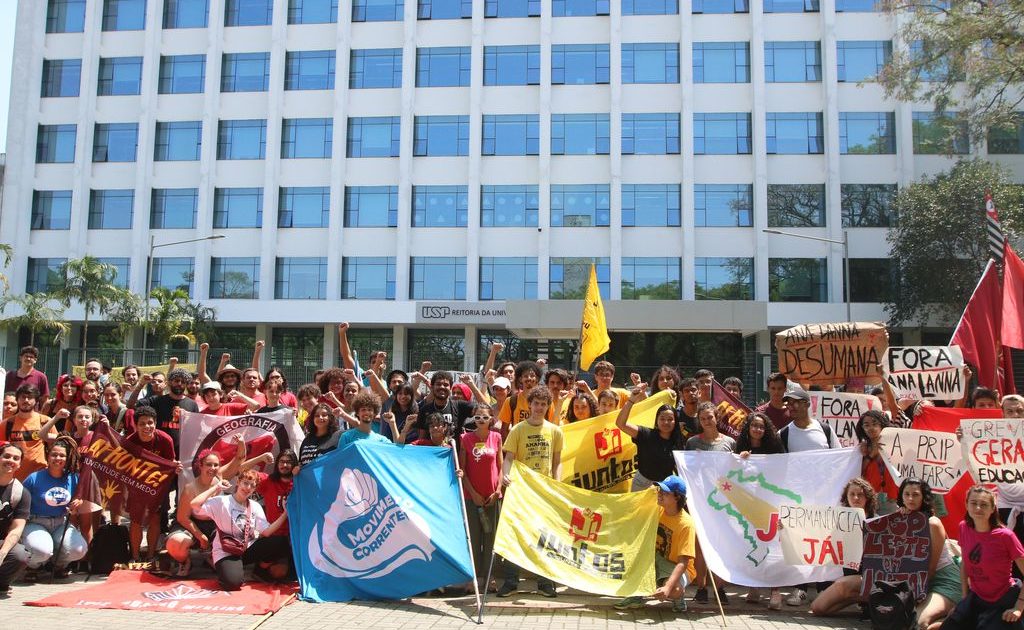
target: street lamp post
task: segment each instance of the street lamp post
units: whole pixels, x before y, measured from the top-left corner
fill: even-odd
[[[850,289],[851,281],[849,269],[848,230],[844,229],[842,240],[806,235],[773,229],[763,229],[763,233],[782,235],[788,236],[796,238],[838,244],[843,246],[843,256],[845,280],[844,287],[844,296],[846,304],[846,318],[847,322],[852,322]]]
[[[223,239],[225,235],[217,235],[158,244],[155,243],[155,235],[150,236],[149,254],[146,274],[144,286],[144,313],[143,363],[145,363],[145,353],[147,349],[148,341],[148,321],[150,310],[150,285],[152,274],[154,255],[155,249],[175,245],[204,241]]]

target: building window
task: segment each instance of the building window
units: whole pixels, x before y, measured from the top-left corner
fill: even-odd
[[[136,162],[138,127],[138,123],[96,123],[94,133],[94,139],[93,162],[99,163],[110,162]]]
[[[130,259],[123,257],[100,257],[97,259],[100,263],[112,266],[114,270],[111,280],[113,285],[123,289],[127,289],[130,276]]]
[[[352,5],[352,22],[403,21],[404,5],[403,0],[353,0]]]
[[[608,184],[585,185],[557,185],[551,185],[550,202],[550,223],[552,227],[607,227],[610,223],[610,188]]]
[[[678,0],[621,0],[622,15],[677,15],[679,12]]]
[[[39,293],[48,293],[58,290],[63,284],[63,275],[60,269],[67,260],[66,258],[33,258],[28,258],[27,270],[26,293],[32,294]]]
[[[161,56],[160,63],[158,93],[163,94],[176,94],[199,93],[204,92],[205,72],[205,55],[179,55],[177,56]]]
[[[536,45],[525,45],[523,46],[485,46],[484,51],[484,85],[505,86],[538,85],[540,81],[540,47]]]
[[[490,18],[538,17],[541,13],[541,0],[485,0],[485,17]]]
[[[278,228],[316,228],[327,227],[329,223],[330,199],[330,187],[281,187],[279,193]]]
[[[769,301],[774,302],[802,302],[823,303],[828,301],[827,263],[825,258],[769,258]]]
[[[225,26],[262,26],[272,24],[273,10],[273,0],[225,0]]]
[[[145,26],[146,0],[104,0],[102,26],[102,31],[124,31],[143,30]]]
[[[678,112],[670,114],[651,113],[647,114],[622,114],[622,154],[651,155],[679,154],[680,150],[680,121]]]
[[[465,330],[437,329],[439,330],[409,328],[407,334],[407,352],[409,365],[420,365],[423,360],[433,360],[434,370],[460,370],[465,369]]]
[[[76,124],[65,124],[61,125],[38,125],[36,163],[40,164],[49,163],[73,163],[75,158],[76,138]]]
[[[133,189],[119,189],[117,190],[91,190],[90,197],[88,224],[88,229],[131,229],[132,223],[134,193]]]
[[[153,189],[151,201],[150,229],[195,229],[196,221],[198,206],[198,189],[192,188],[184,188],[180,189]]]
[[[479,300],[537,300],[537,259],[524,257],[482,257],[480,261]]]
[[[693,47],[693,77],[694,83],[750,83],[750,55],[748,42],[694,42]]]
[[[312,299],[323,300],[326,296],[327,258],[319,257],[298,257],[282,258],[278,257],[276,261],[275,288],[275,299]]]
[[[765,42],[765,80],[770,83],[797,82],[817,82],[821,80],[821,61],[820,42],[814,41],[788,41],[784,42]]]
[[[139,95],[141,90],[142,57],[119,57],[117,58],[100,58],[99,66],[97,92],[97,96],[126,95]]]
[[[466,227],[468,219],[468,186],[413,186],[412,193],[413,202],[412,213],[412,227]]]
[[[342,261],[342,278],[341,299],[366,299],[395,300],[396,266],[396,259],[392,257],[345,257]]]
[[[220,258],[215,257],[211,259],[209,295],[213,299],[259,299],[260,269],[260,259],[256,257],[242,257]]]
[[[677,184],[623,184],[621,192],[622,220],[622,227],[680,227],[681,205],[681,187]]]
[[[596,258],[574,258],[552,257],[549,263],[549,299],[584,299],[589,282],[591,264],[595,265],[600,295],[605,300],[610,299],[610,266],[608,257]]]
[[[694,155],[716,155],[751,154],[751,113],[694,113]]]
[[[34,190],[33,194],[31,224],[31,230],[70,230],[72,191],[68,190],[50,190],[44,191]]]
[[[913,60],[922,65],[918,69],[918,79],[923,82],[944,82],[948,80],[963,81],[965,77],[964,62],[964,57],[951,55],[945,50],[934,50],[930,47],[926,47],[922,41],[913,41],[910,47],[910,54]]]
[[[44,60],[42,72],[41,97],[79,97],[81,78],[81,59]]]
[[[400,88],[402,81],[402,48],[391,48],[389,49],[374,49],[352,50],[350,68],[349,87],[353,89],[382,88]]]
[[[337,23],[338,19],[339,0],[289,0],[288,7],[288,24],[318,24]]]
[[[821,112],[794,112],[792,113],[767,113],[767,154],[823,154],[823,125]]]
[[[335,61],[336,55],[334,50],[325,50],[321,51],[290,51],[286,53],[285,90],[316,90],[335,89]]]
[[[794,13],[819,12],[819,0],[764,0],[763,9],[764,13]]]
[[[202,121],[181,121],[179,122],[156,122],[156,138],[154,156],[154,161],[195,161],[200,159],[202,131]]]
[[[203,28],[207,27],[209,9],[208,0],[165,0],[164,4],[163,23],[163,29]]]
[[[217,160],[241,160],[264,159],[265,155],[266,135],[266,120],[220,120],[219,125],[217,155]]]
[[[913,112],[913,142],[915,154],[931,154],[935,155],[954,154],[960,155],[969,153],[968,132],[966,122],[958,117],[957,113],[951,112],[941,115],[930,112]]]
[[[260,92],[267,91],[269,87],[270,63],[270,52],[256,52],[254,53],[225,53],[222,58],[221,92]]]
[[[283,119],[282,131],[281,159],[295,158],[309,158],[330,159],[332,152],[333,120],[329,118],[312,118],[308,119]]]
[[[46,24],[46,33],[75,33],[84,31],[86,0],[48,0]]]
[[[345,188],[345,208],[344,223],[345,227],[396,227],[398,210],[398,188],[394,186],[357,186]]]
[[[695,184],[694,188],[695,206],[695,218],[694,223],[696,227],[752,227],[752,209],[753,199],[752,184]]]
[[[649,258],[633,257],[622,257],[622,278],[621,291],[623,300],[681,300],[681,262],[679,258],[656,257]]]
[[[825,185],[806,184],[802,185],[770,184],[767,190],[768,227],[826,227],[826,206]]]
[[[579,85],[606,84],[610,82],[610,49],[608,44],[561,44],[552,46],[552,71],[551,84]]]
[[[892,204],[897,192],[897,184],[841,184],[841,201],[842,223],[843,227],[882,227],[887,228],[895,225],[895,216],[892,209]]]
[[[162,258],[153,258],[149,292],[158,287],[172,291],[180,289],[187,292],[191,299],[193,292],[194,270],[194,259],[189,257],[166,257]]]
[[[418,0],[417,13],[418,20],[436,20],[470,18],[472,13],[472,0]]]
[[[754,300],[754,258],[696,257],[695,262],[695,299],[700,300]]]
[[[670,84],[679,82],[679,47],[677,43],[634,43],[622,45],[622,83],[627,84]]]
[[[692,14],[718,14],[749,13],[749,5],[748,0],[692,0]]]
[[[539,204],[539,188],[535,185],[483,185],[481,189],[481,227],[534,227],[538,226]]]
[[[263,188],[216,188],[214,199],[213,228],[257,228],[262,226]]]
[[[414,120],[414,145],[413,152],[414,156],[468,156],[469,134],[469,116],[416,116]]]
[[[1024,153],[1024,113],[1015,113],[1013,122],[1007,125],[992,127],[988,130],[987,143],[989,154],[1019,154]]]
[[[840,132],[840,154],[896,154],[895,121],[894,112],[841,112],[839,116]]]
[[[535,114],[527,115],[483,115],[482,154],[486,156],[516,156],[539,155],[539,116]]]
[[[879,10],[875,0],[836,0],[836,12],[875,12]]]
[[[434,48],[417,48],[416,71],[416,87],[464,87],[470,85],[470,70],[471,58],[470,47],[434,47]]]
[[[837,41],[838,82],[856,82],[873,80],[892,56],[892,41]]]
[[[556,155],[608,155],[610,150],[609,114],[551,114],[551,154]]]
[[[425,257],[413,256],[410,260],[410,299],[417,300],[429,299],[438,300],[464,300],[466,289],[466,257]]]
[[[892,301],[898,284],[893,260],[888,258],[877,259],[869,258],[850,258],[848,262],[850,282],[849,287],[849,302],[866,303],[884,303]],[[846,295],[846,271],[844,267],[844,298]]]
[[[552,17],[559,17],[582,16],[602,16],[609,15],[610,11],[610,4],[609,0],[552,0]]]

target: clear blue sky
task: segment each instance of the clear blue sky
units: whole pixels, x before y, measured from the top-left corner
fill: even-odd
[[[11,69],[13,53],[17,0],[0,0],[0,152],[6,151],[6,144],[11,77]]]

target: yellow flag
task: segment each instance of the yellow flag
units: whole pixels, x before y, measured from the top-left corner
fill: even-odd
[[[609,350],[610,343],[604,311],[599,290],[595,265],[591,265],[589,282],[585,298],[582,316],[580,366],[582,370],[587,371],[595,359]]]
[[[120,384],[123,383],[123,367],[112,367],[109,377],[111,382]],[[167,369],[167,363],[162,365],[144,366],[138,366],[139,374],[148,374],[159,371],[163,371]],[[197,364],[187,363],[179,363],[175,366],[190,372],[197,372]],[[81,378],[85,378],[85,366],[72,366],[72,374]]]
[[[616,427],[615,421],[619,411],[615,410],[606,414],[562,426],[563,436],[563,446],[561,457],[563,482],[581,488],[598,492],[627,492],[636,471],[637,448],[630,436]],[[655,426],[657,408],[664,404],[675,405],[675,393],[670,390],[665,390],[632,406],[628,420],[632,425],[651,428]]]
[[[510,475],[512,482],[505,494],[494,544],[495,552],[525,569],[581,591],[614,596],[651,595],[655,589],[655,545],[660,511],[655,490],[623,494],[602,494],[579,489],[553,480],[516,461]]]

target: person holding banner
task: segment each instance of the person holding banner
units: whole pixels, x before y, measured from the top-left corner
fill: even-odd
[[[501,496],[501,475],[503,467],[502,444],[500,433],[490,429],[493,420],[490,405],[478,403],[474,409],[473,421],[476,429],[461,436],[461,448],[458,453],[460,469],[464,471],[463,491],[471,546],[480,588],[489,590],[492,586],[481,583],[487,576],[487,562],[493,551],[496,524],[498,519],[498,507]]]
[[[777,454],[785,453],[786,451],[779,437],[776,429],[769,416],[762,412],[753,412],[747,416],[741,429],[740,435],[736,443],[734,452],[745,459],[752,454],[758,455]]]
[[[880,450],[880,438],[882,430],[890,426],[890,417],[881,410],[875,409],[870,409],[862,413],[854,429],[859,441],[863,459],[862,463],[861,476],[870,483],[874,491],[878,494],[879,514],[883,515],[891,513],[896,510],[895,502],[897,495],[897,485],[888,470]]]
[[[333,412],[332,407],[325,403],[317,403],[309,413],[309,417],[304,427],[306,435],[300,446],[299,453],[299,465],[303,467],[320,456],[337,448],[338,442],[341,435],[339,421]]]
[[[811,613],[816,616],[832,616],[852,604],[867,601],[862,595],[863,577],[859,572],[844,567],[844,576],[834,582],[814,599],[811,605]],[[864,478],[855,478],[846,483],[839,503],[844,507],[860,508],[864,510],[866,520],[876,516],[877,496],[871,485]]]
[[[676,418],[676,410],[672,405],[664,404],[656,411],[654,428],[641,427],[628,422],[633,406],[646,398],[647,383],[639,383],[632,391],[630,396],[616,418],[616,427],[631,437],[637,447],[637,470],[634,474],[630,491],[635,492],[649,490],[656,479],[665,479],[675,472],[675,462],[672,454],[673,450],[682,450],[684,443]]]

